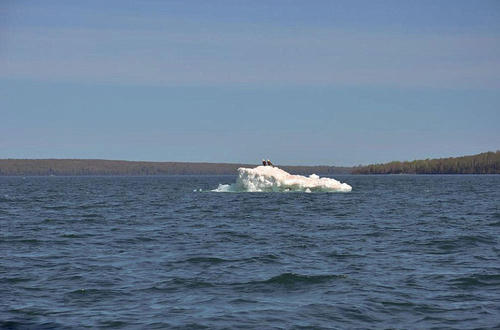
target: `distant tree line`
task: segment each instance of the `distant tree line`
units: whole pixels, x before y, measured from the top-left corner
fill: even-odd
[[[409,161],[400,162],[396,161],[383,164],[376,164],[365,166],[359,166],[352,169],[352,174],[500,174],[500,151],[494,152],[486,152],[475,155],[451,158],[430,159]]]
[[[204,163],[174,162],[151,162],[129,161],[82,159],[0,159],[0,175],[7,176],[17,176],[36,175],[45,176],[49,175],[66,176],[97,175],[214,175],[224,175],[237,174],[237,168],[242,167],[254,167],[260,164]],[[302,174],[310,174],[315,173],[319,175],[323,175],[345,173],[350,173],[350,168],[345,167],[323,166],[281,166],[279,167],[291,173]]]
[[[153,175],[236,175],[238,167],[254,167],[260,164],[214,163],[166,162],[153,162],[83,159],[0,159],[0,176],[25,176],[34,175],[45,176],[49,175],[66,176],[97,175],[128,175],[132,176]],[[315,173],[319,175],[354,174],[500,174],[500,151],[461,157],[407,161],[403,162],[395,161],[390,163],[351,167],[321,166],[286,166],[276,165],[290,173],[308,175]]]

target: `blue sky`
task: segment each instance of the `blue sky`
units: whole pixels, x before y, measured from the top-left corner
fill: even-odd
[[[351,165],[385,161],[461,155],[500,149],[500,1],[76,1],[7,1],[0,2],[0,158],[93,158],[164,161],[257,162],[264,156],[279,164],[314,164]]]

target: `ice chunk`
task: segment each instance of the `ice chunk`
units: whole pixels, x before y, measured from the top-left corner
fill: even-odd
[[[308,192],[350,192],[353,188],[346,183],[342,183],[332,178],[321,178],[317,175],[313,174],[308,177],[290,174],[283,170],[277,167],[267,166],[259,166],[255,168],[239,168],[237,180],[234,184],[220,184],[218,188],[211,190],[217,192]]]

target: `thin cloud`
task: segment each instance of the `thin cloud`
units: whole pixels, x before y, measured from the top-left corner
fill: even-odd
[[[479,88],[500,88],[500,36],[453,35],[411,35],[372,33],[359,33],[320,29],[293,36],[288,35],[285,30],[274,30],[267,35],[246,31],[239,33],[216,30],[200,32],[186,31],[143,31],[53,28],[49,29],[23,28],[4,31],[3,41],[0,45],[0,77],[55,81],[116,82],[131,84],[173,85],[264,84],[294,85],[305,84],[370,85],[386,85],[416,87]]]

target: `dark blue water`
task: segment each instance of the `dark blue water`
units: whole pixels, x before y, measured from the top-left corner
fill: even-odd
[[[500,176],[337,176],[354,187],[352,193],[227,193],[193,192],[194,189],[212,190],[220,183],[232,183],[235,177],[178,176],[174,177],[56,177],[0,178],[0,327],[23,328],[113,327],[150,328],[182,327],[235,328],[298,328],[302,327],[327,328],[453,328],[500,327]]]

